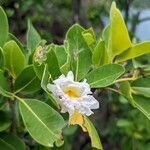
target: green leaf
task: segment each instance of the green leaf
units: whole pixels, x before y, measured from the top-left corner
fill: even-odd
[[[150,53],[150,41],[145,41],[147,42],[143,42],[135,45],[130,48],[121,54],[117,56],[115,61],[118,63],[119,62],[125,61],[130,59],[138,57],[147,53]]]
[[[23,118],[23,121],[28,131],[33,138],[39,143],[43,145],[48,147],[52,147],[54,142],[59,140],[63,137],[61,135],[62,129],[65,125],[65,123],[61,115],[48,105],[40,101],[33,99],[22,99],[18,98],[19,100],[19,106],[22,118]]]
[[[35,29],[30,21],[31,20],[28,20],[28,24],[27,39],[27,47],[29,51],[30,54],[34,51],[40,42],[41,40],[41,38],[37,31]]]
[[[139,109],[150,121],[150,99],[142,96],[133,95],[135,106],[138,110]]]
[[[90,84],[91,88],[94,88],[105,87],[109,85],[113,84],[114,81],[125,72],[124,68],[120,65],[114,64],[107,64],[109,65],[105,65],[94,70],[87,74],[88,75],[84,78],[86,78],[88,83]]]
[[[58,60],[59,66],[62,67],[67,61],[67,53],[65,49],[65,46],[63,45],[53,45],[55,44],[51,45],[54,46],[52,48],[55,53]]]
[[[67,74],[69,70],[70,65],[69,62],[70,61],[69,58],[70,57],[66,49],[65,45],[56,45],[52,44],[52,46],[51,44],[52,48],[54,51],[56,55],[59,65],[60,69],[63,74]]]
[[[131,87],[128,81],[124,81],[120,83],[120,90],[122,94],[129,102],[132,106],[136,106],[134,104],[133,96],[132,98],[132,94],[131,90],[132,92]]]
[[[25,64],[25,57],[21,50],[15,41],[11,40],[12,41],[7,42],[4,46],[3,48],[5,60],[5,67],[9,70],[10,74],[14,77],[12,78],[16,78],[24,68]]]
[[[0,46],[0,69],[4,69],[4,65],[5,61],[3,51],[3,50]]]
[[[75,23],[68,31],[66,37],[66,39],[69,44],[69,50],[71,59],[71,63],[72,71],[73,71],[75,76],[75,80],[79,80],[78,81],[84,78],[84,77],[90,69],[91,65],[91,51],[85,41],[82,35],[82,34],[84,30],[80,25],[76,24]]]
[[[61,55],[61,59],[59,55],[58,57],[57,57],[55,52],[55,45],[51,45],[47,46],[44,50],[44,48],[42,49],[44,54],[43,54],[44,56],[42,61],[41,59],[41,63],[33,61],[35,62],[33,62],[34,66],[34,69],[36,73],[40,80],[42,77],[43,73],[45,64],[47,64],[49,73],[50,73],[52,78],[55,79],[59,77],[62,73],[61,74],[59,63],[62,63],[63,59]],[[58,58],[59,57],[59,61],[58,60],[57,58]],[[60,61],[62,62],[58,62]]]
[[[59,77],[62,73],[61,74],[60,69],[56,55],[54,51],[50,46],[46,55],[47,58],[45,62],[48,66],[48,70],[51,75],[52,79],[55,79]]]
[[[96,43],[95,32],[94,34],[93,28],[91,28],[84,30],[82,33],[82,35],[87,44],[91,49],[92,51],[94,47],[94,46]]]
[[[57,108],[59,108],[59,106],[55,99],[52,95],[47,89],[47,85],[49,81],[50,75],[49,74],[47,65],[46,64],[43,72],[43,74],[41,82],[41,86],[43,89],[47,94],[50,99]]]
[[[40,66],[39,63],[34,61],[33,64],[34,70],[38,78],[41,80],[42,78],[43,73],[44,69],[44,64],[43,62]]]
[[[0,138],[0,144],[1,150],[17,150],[13,147],[8,143],[4,141],[4,140]]]
[[[107,52],[105,48],[105,44],[104,41],[99,41],[95,48],[94,49],[92,57],[92,61],[95,66],[98,67],[103,65],[107,63],[108,63],[108,56]]]
[[[8,22],[7,17],[2,7],[0,7],[0,47],[2,47],[5,43],[8,37],[8,32],[9,28],[8,30],[9,26],[8,28]]]
[[[7,80],[4,75],[4,73],[1,69],[0,72],[0,94],[6,97],[11,98],[12,98],[12,94],[8,91],[10,91],[7,81]]]
[[[20,138],[15,135],[9,134],[2,134],[1,136],[0,134],[0,139],[7,145],[8,145],[14,150],[26,150],[25,144],[24,143]],[[6,148],[5,150],[7,150]]]
[[[0,132],[5,130],[8,129],[11,123],[10,121],[9,114],[4,111],[0,110]]]
[[[7,102],[4,96],[0,95],[0,110],[4,110],[3,109],[5,106]]]
[[[32,65],[31,65],[27,67],[20,73],[20,74],[15,81],[14,86],[15,89],[15,93],[21,92],[27,94],[35,92],[39,90],[40,88],[40,81],[37,77],[35,73]]]
[[[108,24],[103,30],[102,34],[102,38],[105,43],[105,48],[108,49],[109,45],[108,47],[109,43],[109,38],[110,28],[110,24]]]
[[[91,141],[92,147],[96,148],[100,150],[103,150],[103,148],[98,134],[94,126],[90,120],[86,117],[84,117],[85,123],[86,124],[84,124],[87,129],[89,135],[91,139]]]
[[[140,87],[132,87],[133,90],[135,94],[142,95],[144,95],[146,97],[150,97],[150,88]]]
[[[116,8],[116,6],[115,2],[113,2],[111,7],[110,14],[110,37],[109,42],[110,42],[109,44],[111,45],[109,45],[112,51],[112,55],[113,57],[117,55],[122,53],[122,52],[126,50],[130,47],[132,46],[132,44],[130,40],[130,39],[125,23],[121,14],[119,10],[119,9]]]
[[[150,76],[145,77],[147,78],[140,78],[132,82],[132,88],[134,92],[134,94],[142,95],[148,97],[150,97]]]
[[[9,40],[11,40],[15,41],[22,51],[24,54],[25,49],[24,51],[24,47],[23,44],[19,41],[20,40],[16,38],[18,37],[14,37],[16,36],[11,33],[9,33],[8,37],[9,35]]]

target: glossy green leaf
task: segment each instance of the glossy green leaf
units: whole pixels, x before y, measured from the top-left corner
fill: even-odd
[[[82,35],[82,34],[84,30],[80,25],[76,24],[75,23],[68,31],[66,37],[66,39],[69,44],[69,49],[71,60],[71,69],[74,73],[75,77],[75,80],[81,80],[87,73],[90,69],[91,65],[91,51],[87,44],[86,43]]]
[[[5,130],[8,129],[9,125],[10,127],[11,122],[10,121],[9,114],[1,110],[0,111],[0,132]]]
[[[0,69],[4,69],[4,65],[5,61],[3,51],[3,50],[0,46]]]
[[[61,135],[62,129],[65,125],[65,123],[61,115],[47,104],[37,100],[33,99],[22,99],[18,98],[20,102],[19,101],[19,106],[22,118],[23,118],[23,121],[28,131],[33,138],[39,143],[43,145],[48,147],[52,147],[55,141],[57,141],[61,139],[62,137]]]
[[[47,65],[46,64],[43,72],[43,74],[41,82],[41,86],[43,89],[47,94],[50,99],[57,108],[59,108],[59,106],[55,99],[52,95],[47,89],[47,85],[49,81],[50,75],[49,74]]]
[[[128,81],[124,81],[120,83],[120,90],[122,94],[129,102],[132,106],[135,106],[134,103],[133,97],[132,96],[131,87]]]
[[[120,62],[125,61],[130,59],[135,58],[147,53],[150,53],[150,43],[148,40],[147,42],[143,42],[135,45],[124,52],[116,57],[116,61],[117,63]]]
[[[135,94],[142,95],[148,97],[150,97],[150,76],[148,76],[144,78],[140,78],[136,80],[133,82],[132,83],[132,88]]]
[[[98,134],[94,126],[90,120],[86,117],[83,119],[85,120],[85,124],[84,124],[87,129],[89,135],[91,139],[91,141],[92,147],[100,150],[103,150],[103,148]]]
[[[138,110],[139,109],[150,121],[150,99],[142,96],[133,95],[135,106]]]
[[[27,39],[27,47],[29,51],[30,54],[33,52],[40,42],[41,41],[41,37],[40,36],[33,26],[31,22],[28,20],[28,24]]]
[[[108,56],[107,52],[105,48],[105,44],[104,41],[99,41],[95,48],[94,49],[92,57],[92,61],[95,66],[98,67],[103,65],[107,63],[108,63]]]
[[[31,65],[27,67],[20,73],[20,74],[15,81],[14,85],[15,91],[15,93],[21,92],[26,94],[29,93],[27,94],[32,93],[38,91],[40,88],[40,81],[37,77],[35,73],[32,65]]]
[[[125,70],[124,69],[121,65],[113,64],[107,64],[109,65],[105,65],[94,70],[87,74],[88,75],[84,78],[86,78],[88,83],[90,84],[91,88],[94,88],[105,87],[109,85],[113,84],[113,83],[117,78],[123,74]]]
[[[0,134],[0,139],[7,145],[8,145],[12,148],[14,149],[12,150],[26,150],[25,144],[24,143],[20,138],[15,135],[11,134],[2,134],[1,136]],[[5,150],[7,150],[6,148]]]
[[[8,37],[8,30],[9,30],[7,17],[2,7],[0,7],[0,47],[2,47],[5,43]]]
[[[4,73],[1,69],[0,71],[0,94],[6,97],[7,97],[11,98],[12,96],[10,92],[10,91],[6,77],[5,78]]]
[[[18,76],[25,66],[25,57],[21,50],[15,41],[11,40],[12,41],[7,42],[4,46],[3,48],[5,60],[5,66],[13,77],[16,78]]]
[[[116,8],[116,6],[115,2],[113,2],[111,7],[110,14],[110,37],[109,41],[110,43],[110,47],[112,51],[112,55],[113,57],[117,55],[122,53],[122,52],[126,50],[130,47],[132,46],[132,44],[130,40],[130,39],[125,23],[121,14],[119,10],[119,9]]]

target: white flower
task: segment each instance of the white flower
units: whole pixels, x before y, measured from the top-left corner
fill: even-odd
[[[90,115],[94,112],[91,111],[91,109],[95,109],[99,108],[99,104],[97,100],[92,96],[92,91],[91,93],[90,87],[88,83],[86,83],[86,79],[82,82],[78,82],[74,81],[74,76],[72,72],[73,71],[69,71],[66,77],[64,76],[66,75],[62,75],[57,79],[52,82],[55,84],[48,84],[47,87],[50,92],[55,96],[58,103],[60,104],[62,113],[66,112],[70,112],[69,113],[71,117],[75,112],[78,112],[80,114],[89,116]]]

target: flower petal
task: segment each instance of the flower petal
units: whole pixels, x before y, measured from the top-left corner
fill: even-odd
[[[74,80],[74,76],[72,71],[69,71],[67,75],[67,78],[72,81]]]

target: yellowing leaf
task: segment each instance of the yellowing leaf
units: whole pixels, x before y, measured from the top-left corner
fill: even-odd
[[[75,111],[73,115],[69,118],[69,125],[73,125],[77,124],[82,127],[82,128],[85,133],[87,130],[84,126],[84,117],[77,111]]]
[[[119,9],[116,8],[116,6],[115,2],[113,2],[111,7],[110,14],[110,40],[109,38],[110,45],[109,43],[110,48],[112,51],[112,55],[113,57],[117,55],[122,53],[122,52],[126,50],[130,47],[132,46],[128,32],[123,18],[119,10]]]
[[[125,61],[129,59],[131,59],[142,55],[148,53],[150,53],[150,41],[145,41],[147,42],[143,42],[135,45],[124,52],[118,56],[116,58],[116,62],[120,62]]]

